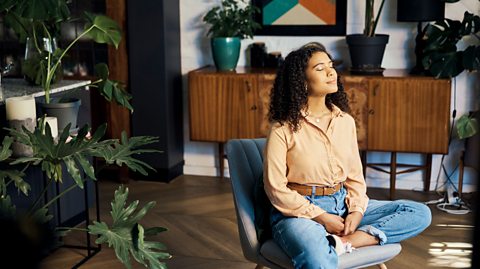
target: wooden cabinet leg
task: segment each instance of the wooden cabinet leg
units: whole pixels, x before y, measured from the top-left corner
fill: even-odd
[[[220,179],[224,179],[224,143],[219,143],[218,151],[219,167],[219,176],[222,178]]]
[[[390,200],[394,200],[395,198],[395,188],[396,178],[397,158],[396,152],[391,152],[390,169]]]
[[[367,160],[367,151],[361,151],[360,154],[360,156],[362,164],[363,174],[365,180],[366,182],[366,176]]]
[[[429,191],[430,187],[431,174],[432,158],[432,154],[428,154],[426,155],[425,172],[424,187],[424,191],[427,192]]]

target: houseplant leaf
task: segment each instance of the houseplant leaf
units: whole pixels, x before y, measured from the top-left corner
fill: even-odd
[[[126,91],[121,82],[112,80],[109,79],[109,70],[107,65],[103,63],[95,65],[95,73],[100,79],[98,86],[101,95],[103,95],[108,101],[112,101],[112,96],[116,102],[121,105],[133,112],[133,108],[129,101],[133,97]]]
[[[121,186],[115,191],[114,198],[111,204],[112,208],[111,213],[113,224],[110,228],[105,222],[95,222],[88,226],[89,233],[100,237],[96,240],[96,244],[108,243],[109,246],[113,246],[117,257],[127,268],[131,268],[130,259],[130,253],[138,261],[145,265],[144,259],[150,262],[148,268],[164,268],[159,260],[170,258],[168,253],[161,252],[155,250],[164,250],[163,245],[144,241],[144,235],[139,236],[138,231],[140,226],[138,223],[155,204],[155,202],[149,203],[137,212],[138,200],[125,207],[128,196],[128,188]]]
[[[458,120],[456,124],[457,136],[458,134],[459,139],[464,139],[472,136],[476,134],[479,130],[479,126],[477,120],[466,115],[462,115]]]
[[[88,32],[88,36],[90,36],[95,42],[100,43],[106,43],[115,46],[117,49],[121,40],[121,30],[119,26],[115,21],[108,17],[103,15],[94,15],[90,13],[86,13],[86,15],[88,22],[85,26],[85,30],[93,27],[91,31]]]

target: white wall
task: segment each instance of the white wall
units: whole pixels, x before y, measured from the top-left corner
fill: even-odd
[[[203,15],[213,6],[218,4],[221,0],[180,0],[181,37],[182,71],[184,82],[183,92],[184,100],[185,160],[184,174],[213,176],[218,175],[217,145],[213,143],[193,142],[189,140],[188,109],[188,83],[186,75],[191,70],[213,63],[210,51],[209,40],[206,36],[207,27],[202,21]],[[382,65],[386,68],[408,69],[414,65],[414,40],[416,33],[416,23],[401,23],[396,21],[396,9],[397,1],[386,1],[383,13],[377,28],[377,33],[386,33],[390,35],[390,39],[386,49]],[[255,41],[265,42],[268,51],[280,51],[284,57],[292,50],[310,41],[317,41],[323,43],[335,58],[342,59],[348,67],[350,60],[347,46],[344,37],[327,37],[323,36],[293,37],[255,36],[253,40],[243,40],[239,66],[246,66],[245,51],[248,45]],[[452,108],[456,102],[457,117],[475,108],[475,101],[480,93],[480,80],[478,74],[469,74],[465,72],[456,78],[456,99],[452,88]],[[348,0],[347,25],[347,34],[360,33],[363,27],[364,1]],[[463,0],[454,4],[447,4],[445,17],[461,20],[465,10],[479,15],[480,5],[479,0]],[[397,189],[420,189],[422,185],[422,172],[397,175]],[[369,186],[389,187],[388,175],[367,169],[367,182]],[[461,143],[456,142],[451,145],[449,154],[445,159],[448,171],[452,171],[456,164],[461,147]],[[423,157],[419,154],[399,154],[398,161],[408,163],[422,163]],[[434,154],[431,189],[435,187],[441,156]],[[390,154],[386,153],[376,153],[372,152],[368,154],[369,162],[375,161],[388,162]],[[464,187],[467,192],[472,188],[468,174]],[[441,175],[440,183],[444,181],[445,176]],[[470,43],[479,40],[466,40]]]

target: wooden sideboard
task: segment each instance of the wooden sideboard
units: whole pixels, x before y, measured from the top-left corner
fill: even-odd
[[[391,198],[394,196],[395,174],[422,169],[426,169],[424,189],[429,190],[432,154],[448,154],[448,142],[450,119],[450,100],[451,80],[409,75],[403,70],[385,70],[383,75],[368,76],[354,75],[346,73],[341,74],[345,90],[349,98],[352,115],[356,122],[359,147],[363,152],[364,165],[391,174]],[[206,67],[188,73],[190,122],[190,139],[196,141],[219,142],[219,154],[223,155],[223,143],[234,138],[251,138],[264,137],[268,134],[269,124],[267,118],[269,99],[269,93],[275,78],[275,71],[270,69],[237,68],[236,72],[217,72],[214,68]],[[378,167],[386,164],[367,164],[365,151],[383,151],[392,153],[389,172]],[[396,152],[427,153],[425,165],[410,165],[396,164]],[[397,167],[405,167],[411,168],[397,173]],[[223,158],[220,158],[221,175],[223,170]]]

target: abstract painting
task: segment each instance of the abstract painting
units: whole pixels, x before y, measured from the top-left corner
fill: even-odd
[[[346,0],[253,0],[252,3],[258,7],[261,12],[256,16],[255,20],[262,25],[262,29],[256,32],[256,35],[277,35],[314,36],[318,35],[339,36],[345,35],[346,29]]]

